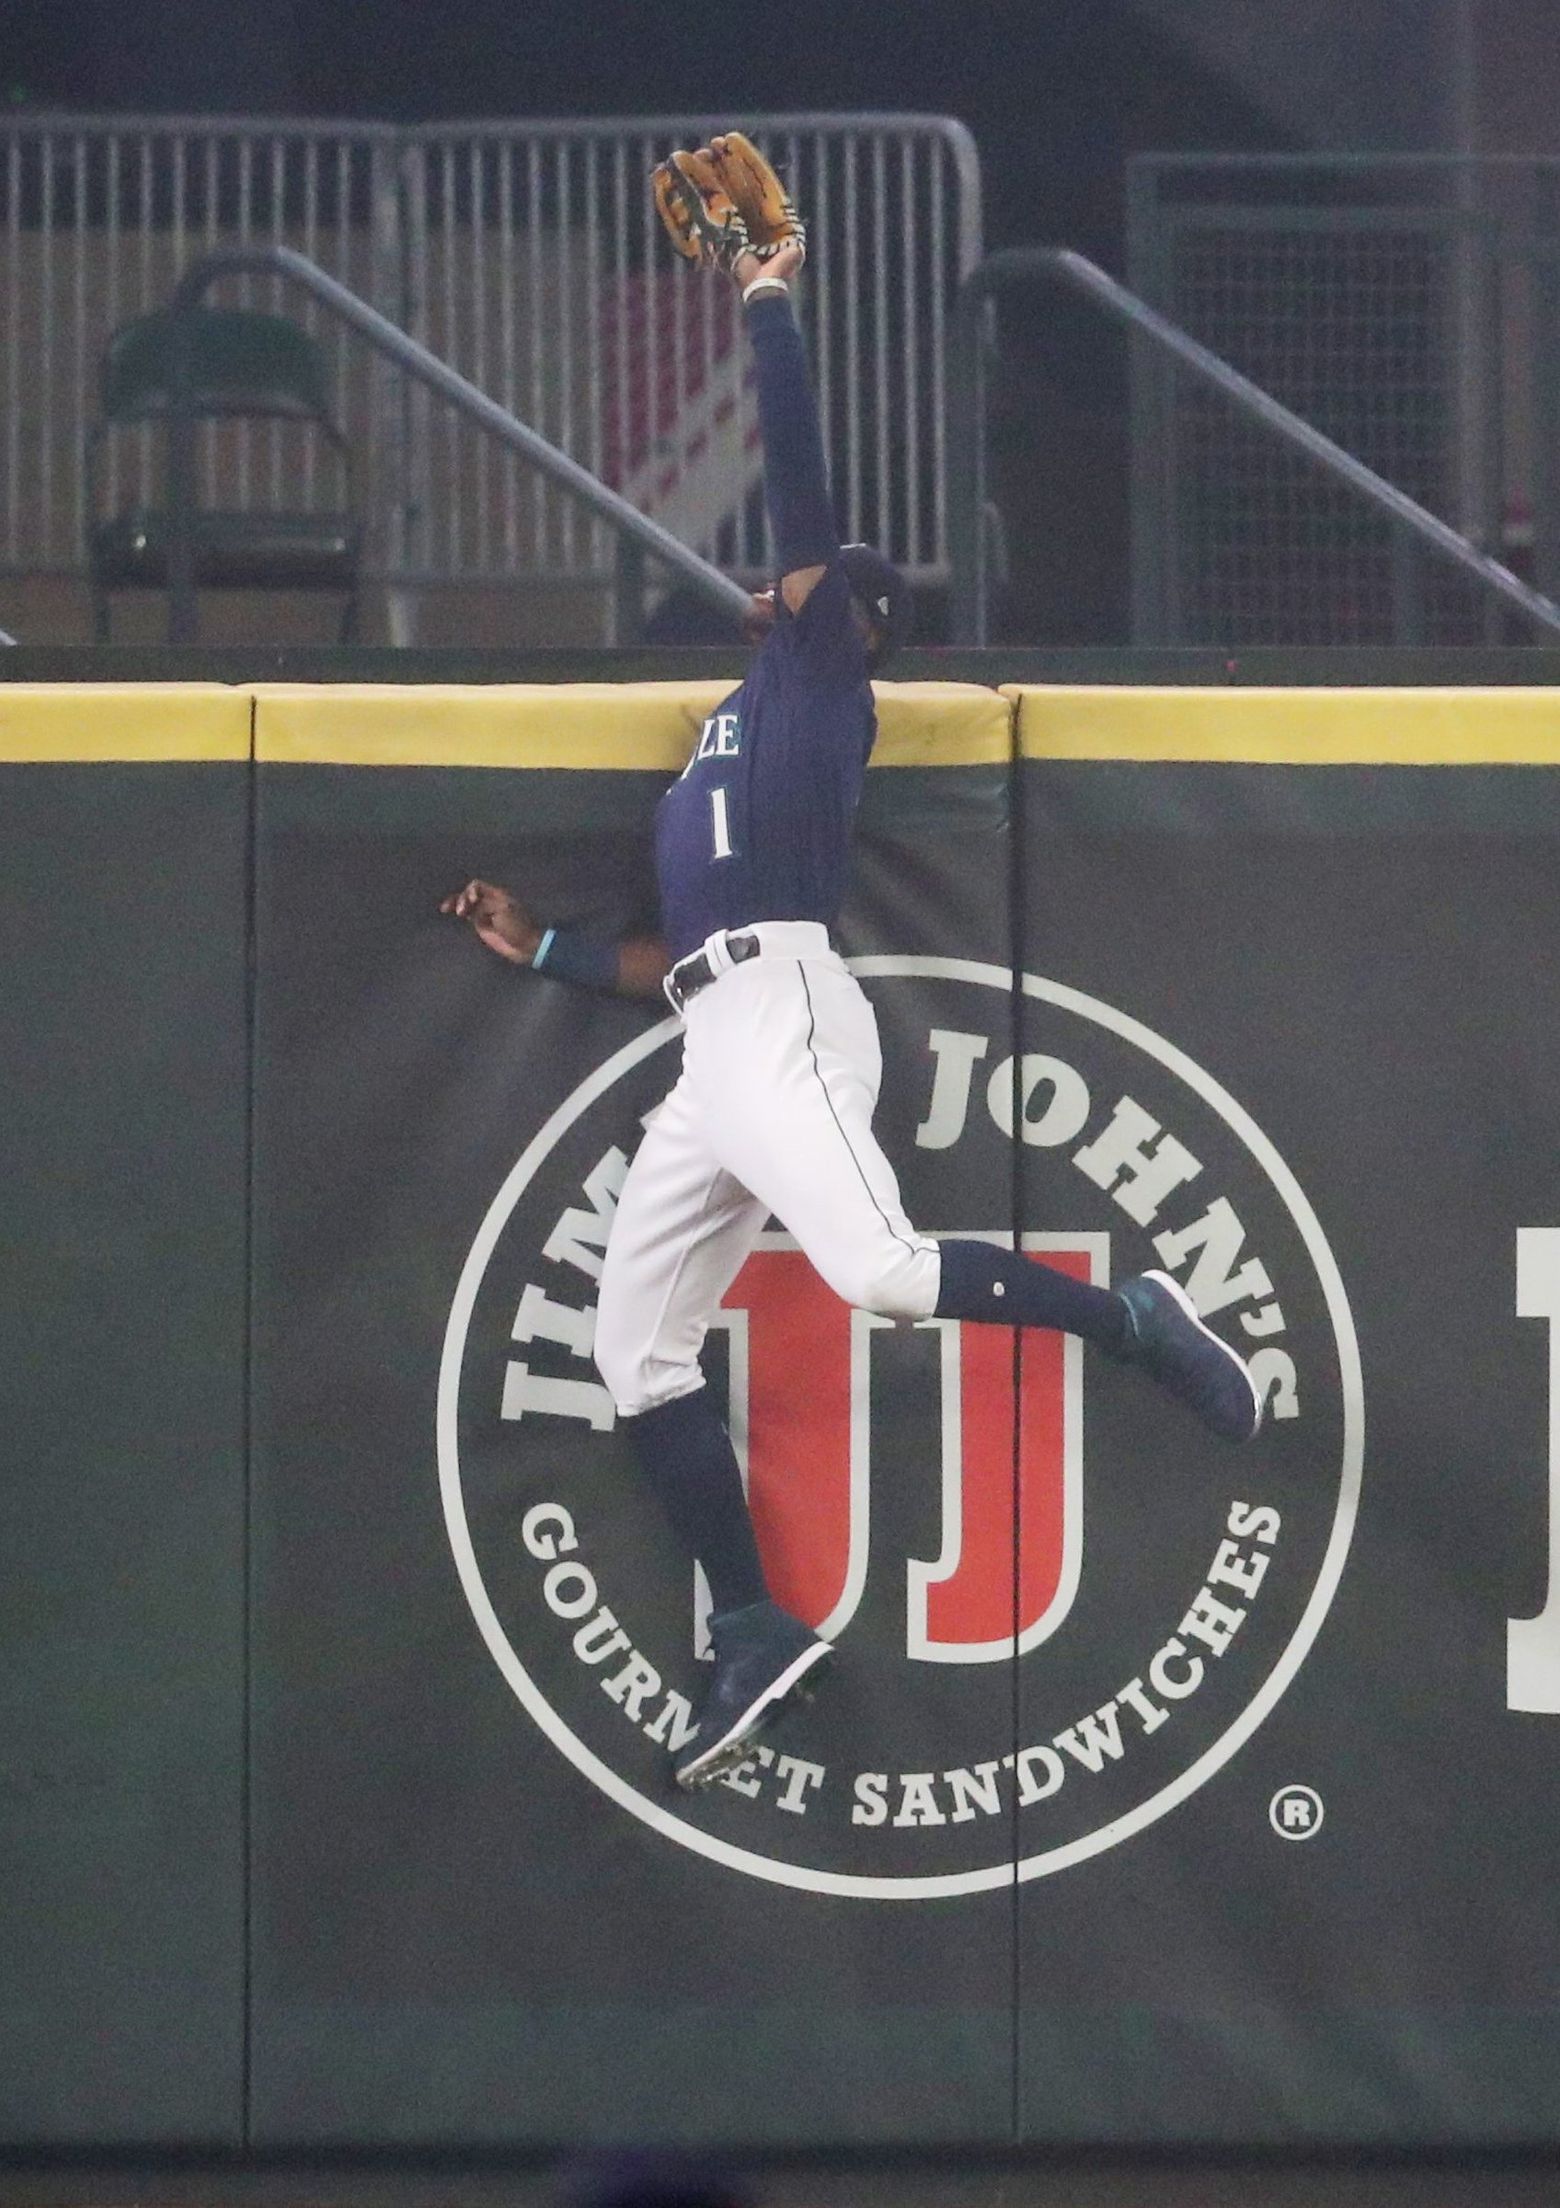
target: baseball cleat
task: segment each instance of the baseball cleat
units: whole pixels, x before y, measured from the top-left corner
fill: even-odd
[[[1128,1335],[1116,1358],[1137,1367],[1192,1410],[1213,1433],[1233,1442],[1253,1439],[1262,1422],[1262,1399],[1240,1355],[1203,1323],[1186,1291],[1168,1275],[1150,1270],[1123,1283],[1117,1292],[1128,1313]]]
[[[715,1652],[715,1671],[703,1704],[696,1733],[674,1772],[679,1787],[698,1789],[745,1761],[758,1734],[769,1726],[789,1703],[810,1697],[812,1672],[833,1654],[832,1647],[775,1604],[767,1600],[711,1620],[711,1635]]]

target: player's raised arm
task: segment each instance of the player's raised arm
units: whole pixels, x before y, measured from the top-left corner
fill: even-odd
[[[740,256],[733,273],[739,286],[756,366],[759,422],[764,458],[765,494],[785,602],[793,613],[798,613],[839,548],[820,427],[803,341],[790,298],[789,281],[802,268],[802,248],[793,245],[763,264],[750,254]]]
[[[659,995],[671,960],[664,944],[656,937],[640,936],[609,944],[573,928],[545,927],[520,898],[505,889],[474,878],[439,904],[441,913],[466,921],[484,944],[507,961],[579,987],[636,999],[652,999]]]
[[[708,261],[731,276],[741,296],[755,358],[766,499],[785,604],[798,613],[840,547],[829,489],[823,444],[802,336],[793,312],[789,286],[806,261],[805,229],[772,167],[744,135],[732,131],[693,154],[675,152],[655,175],[656,201],[674,243],[687,259]]]

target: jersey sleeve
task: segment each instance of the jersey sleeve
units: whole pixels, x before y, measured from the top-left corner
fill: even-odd
[[[830,561],[799,612],[794,614],[779,601],[775,641],[785,652],[796,675],[803,683],[852,688],[868,680],[867,649],[855,618],[853,598],[844,568],[837,558]]]
[[[839,550],[839,538],[830,498],[821,432],[801,333],[787,296],[760,295],[744,310],[755,362],[760,433],[763,451],[765,494],[780,574],[828,562]]]

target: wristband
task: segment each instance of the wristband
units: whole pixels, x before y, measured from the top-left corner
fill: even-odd
[[[755,296],[767,293],[789,298],[789,285],[784,279],[770,275],[760,275],[743,288],[741,295],[743,305],[747,305]]]
[[[609,993],[616,992],[618,980],[618,953],[615,945],[603,943],[575,930],[548,928],[544,933],[531,960],[532,969],[565,983]]]

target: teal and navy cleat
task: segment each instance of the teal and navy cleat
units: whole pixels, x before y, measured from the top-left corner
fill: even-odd
[[[1254,1437],[1262,1423],[1262,1399],[1242,1358],[1201,1321],[1189,1296],[1172,1278],[1156,1270],[1126,1280],[1117,1291],[1128,1313],[1128,1334],[1116,1356],[1118,1361],[1138,1367],[1174,1397],[1186,1404],[1212,1432],[1229,1441],[1244,1442]]]

